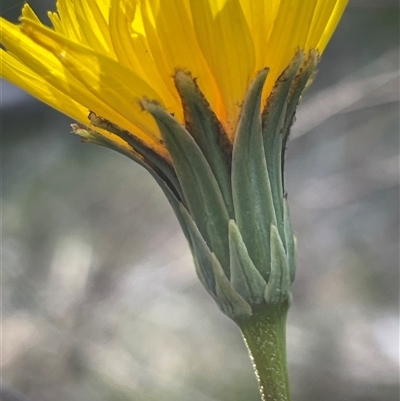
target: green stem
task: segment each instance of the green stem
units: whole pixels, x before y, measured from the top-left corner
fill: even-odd
[[[257,308],[253,308],[253,315],[246,319],[240,320],[237,322],[241,330],[250,354],[258,381],[262,398],[263,401],[290,401],[289,382],[288,378],[286,354],[286,318],[289,305],[287,304],[270,305]]]

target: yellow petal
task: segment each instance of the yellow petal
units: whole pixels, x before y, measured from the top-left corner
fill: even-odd
[[[264,0],[258,1],[240,0],[241,6],[253,39],[256,59],[256,72],[266,67],[264,63],[264,55],[266,50],[266,46],[271,33],[280,1],[281,0]]]
[[[330,38],[347,4],[346,0],[109,0],[57,0],[57,13],[48,13],[54,29],[46,28],[27,4],[23,8],[22,28],[2,19],[2,42],[8,53],[1,53],[7,65],[1,75],[25,88],[36,96],[77,119],[76,106],[80,117],[85,119],[87,109],[131,132],[157,152],[168,157],[167,151],[161,143],[158,129],[150,115],[140,110],[139,101],[143,96],[158,101],[183,124],[183,109],[172,78],[177,69],[187,70],[197,79],[197,83],[232,140],[247,88],[257,72],[266,67],[270,70],[263,93],[264,99],[269,95],[278,77],[291,61],[299,49],[306,51],[313,49],[322,52]],[[51,93],[58,93],[60,102],[52,100]],[[43,94],[38,93],[39,84],[45,88]]]
[[[89,122],[87,118],[88,110],[71,99],[71,98],[52,86],[40,76],[34,73],[10,54],[4,50],[0,50],[2,63],[0,64],[1,68],[1,76],[3,77],[17,86],[22,88],[45,103],[54,108],[61,110],[67,115],[75,120],[87,125]]]
[[[59,18],[59,26],[54,26],[60,34],[64,35],[70,39],[79,43],[86,44],[85,39],[80,26],[76,18],[70,18],[70,16],[74,16],[75,12],[73,1],[69,0],[58,0],[57,3],[57,10]],[[57,15],[54,12],[53,15]]]
[[[14,58],[8,53],[0,49],[2,63],[0,65],[0,73],[5,79],[28,92],[51,107],[60,110],[74,120],[79,122],[87,126],[91,126],[88,119],[89,110],[77,103],[57,89],[53,87],[41,77],[35,74],[24,65]],[[121,147],[137,156],[133,149],[122,139],[111,133],[96,127],[91,127],[101,135],[107,138]]]
[[[160,100],[156,92],[133,72],[124,67],[116,61],[95,52],[69,40],[49,29],[38,25],[30,20],[22,19],[22,29],[25,34],[56,58],[59,62],[51,72],[52,76],[57,75],[61,78],[60,85],[67,91],[71,81],[76,83],[70,91],[70,96],[74,96],[77,91],[85,91],[86,99],[89,103],[87,107],[97,113],[96,108],[90,107],[99,103],[107,106],[106,110],[98,114],[114,123],[132,132],[151,146],[156,147],[160,144],[160,135],[153,119],[147,114],[143,112],[139,104],[140,99],[146,96],[152,99]],[[46,62],[42,67],[46,67],[50,63]],[[118,115],[123,117],[122,121]]]
[[[306,50],[313,48],[317,48],[318,43],[325,28],[333,9],[334,9],[336,1],[321,1],[321,0],[317,2],[314,12],[313,18],[310,25],[305,47]]]
[[[139,13],[138,6],[135,1],[127,0],[112,0],[111,5],[109,18],[110,24],[110,35],[114,50],[120,63],[135,72],[146,82],[151,82],[152,86],[157,89],[157,92],[168,109],[175,114],[179,115],[180,106],[176,99],[166,85],[164,79],[160,74],[152,55],[146,38],[143,33],[143,27],[139,31],[134,29],[133,24]],[[168,76],[169,81],[172,81],[171,76]]]
[[[2,41],[8,52],[15,57],[22,63],[29,67],[30,70],[47,82],[78,103],[85,105],[89,110],[94,110],[98,113],[110,115],[112,112],[106,105],[95,96],[74,77],[60,62],[52,52],[35,43],[20,30],[19,27],[12,24],[5,20],[1,20],[3,30]],[[121,116],[117,119],[121,122]]]
[[[35,22],[39,24],[41,24],[41,22],[34,11],[33,10],[30,6],[30,5],[26,3],[23,7],[22,10],[22,17],[28,18]]]
[[[114,52],[111,43],[108,26],[108,22],[102,13],[100,9],[97,1],[75,0],[74,2],[75,14],[67,16],[70,19],[75,19],[78,23],[81,29],[82,35],[85,39],[85,44],[95,51],[111,57],[115,58]],[[91,20],[90,24],[86,23]]]
[[[227,126],[235,127],[246,90],[255,73],[255,53],[252,37],[241,7],[239,0],[198,0],[190,2],[193,18],[195,32],[205,58],[217,82],[227,113]]]
[[[170,93],[174,98],[176,104],[180,105],[180,100],[173,81],[172,76],[176,69],[188,70],[198,79],[198,83],[216,113],[222,113],[221,97],[213,77],[200,49],[193,27],[190,12],[189,3],[181,0],[171,0],[167,2],[160,0],[141,0],[140,5],[140,11],[149,51],[152,56],[154,64]],[[182,121],[182,109],[175,110],[175,116]]]
[[[338,0],[336,3],[332,13],[329,18],[329,20],[318,43],[317,48],[320,50],[321,54],[324,50],[332,35],[335,30],[340,19],[349,0]]]

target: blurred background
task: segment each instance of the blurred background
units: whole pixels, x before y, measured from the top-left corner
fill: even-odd
[[[3,221],[2,306],[2,349],[3,401],[64,401],[260,401],[251,364],[238,329],[218,309],[196,278],[190,252],[168,203],[152,178],[133,162],[109,150],[82,144],[70,131],[71,121],[7,83],[2,81],[2,217]],[[353,0],[325,53],[315,82],[302,101],[288,150],[286,176],[294,227],[298,240],[298,273],[293,288],[294,300],[288,323],[288,359],[294,401],[397,401],[399,397],[399,210],[399,6],[397,0]],[[16,22],[23,2],[1,0],[2,15]],[[47,9],[54,9],[54,1],[29,1],[45,21]]]

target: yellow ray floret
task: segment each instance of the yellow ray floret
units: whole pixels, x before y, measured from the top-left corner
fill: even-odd
[[[247,88],[257,72],[266,67],[270,70],[263,96],[268,97],[276,80],[300,49],[307,51],[314,49],[322,53],[335,29],[348,0],[96,0],[58,0],[57,12],[48,14],[53,27],[44,26],[28,5],[24,6],[20,25],[15,25],[1,18],[1,42],[6,50],[1,51],[2,68],[1,76],[80,122],[89,125],[87,117],[89,110],[132,133],[162,156],[169,157],[162,144],[160,134],[151,116],[141,109],[139,102],[142,98],[156,100],[183,123],[183,112],[173,78],[175,71],[181,69],[191,73],[232,140]]]

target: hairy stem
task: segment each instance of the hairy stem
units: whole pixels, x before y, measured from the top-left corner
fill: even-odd
[[[262,398],[263,401],[290,401],[289,381],[288,378],[286,354],[286,318],[289,305],[285,304],[271,305],[255,308],[252,316],[237,322],[241,330],[250,354],[258,381]]]

